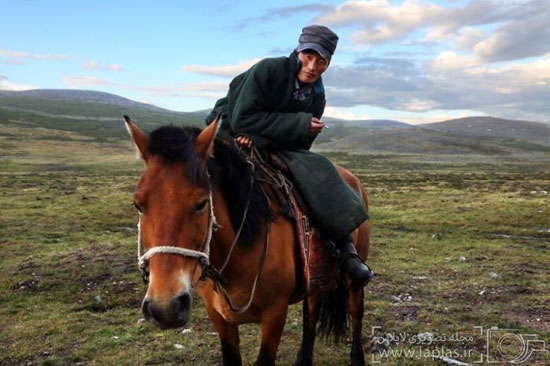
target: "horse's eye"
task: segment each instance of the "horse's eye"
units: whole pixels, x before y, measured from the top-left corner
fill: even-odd
[[[133,204],[136,209],[141,213],[143,212],[142,208],[135,202]]]
[[[204,210],[208,202],[208,200],[205,200],[203,201],[199,204],[197,205],[196,210],[198,212],[200,212]]]

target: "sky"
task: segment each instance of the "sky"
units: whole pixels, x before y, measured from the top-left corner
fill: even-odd
[[[407,0],[403,1],[377,0],[302,2],[283,0],[190,1],[178,0],[0,0],[0,90],[19,90],[43,88],[82,89],[103,91],[176,111],[193,111],[211,109],[217,99],[224,96],[232,79],[262,58],[288,56],[297,45],[302,27],[312,24],[327,25],[341,37],[336,52],[323,78],[327,99],[326,116],[350,119],[390,119],[416,124],[470,116],[488,115],[503,118],[550,122],[550,0]]]

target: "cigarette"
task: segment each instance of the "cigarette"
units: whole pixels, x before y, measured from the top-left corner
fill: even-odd
[[[329,129],[330,129],[330,126],[326,124],[325,123],[324,128]]]

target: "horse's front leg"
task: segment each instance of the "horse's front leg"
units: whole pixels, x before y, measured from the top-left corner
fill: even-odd
[[[274,366],[276,354],[285,323],[288,309],[288,303],[282,303],[277,306],[273,306],[262,313],[261,320],[261,344],[260,351],[255,366]]]
[[[312,291],[305,295],[303,305],[303,328],[302,343],[294,366],[311,366],[313,363],[313,352],[316,333],[316,328],[318,320],[320,307],[320,295],[319,291]]]
[[[349,297],[349,308],[352,320],[352,325],[353,331],[351,353],[350,352],[351,362],[351,366],[365,366],[364,353],[362,341],[362,323],[364,311],[364,291],[363,288],[357,290],[350,290]]]
[[[207,312],[220,338],[223,362],[223,366],[242,366],[242,362],[239,344],[240,343],[238,326],[227,322],[216,310],[211,307],[207,306]]]

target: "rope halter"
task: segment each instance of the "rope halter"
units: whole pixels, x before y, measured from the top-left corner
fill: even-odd
[[[218,227],[214,213],[212,193],[209,189],[209,219],[208,223],[207,236],[202,246],[202,251],[193,250],[169,245],[152,247],[143,254],[142,253],[145,247],[141,239],[141,213],[140,213],[137,227],[138,229],[137,247],[138,267],[142,274],[143,282],[148,283],[149,281],[149,261],[155,254],[175,254],[187,257],[197,258],[201,264],[203,269],[203,277],[205,273],[205,270],[210,267],[210,262],[209,258],[210,252],[210,244],[212,239],[213,233]]]

